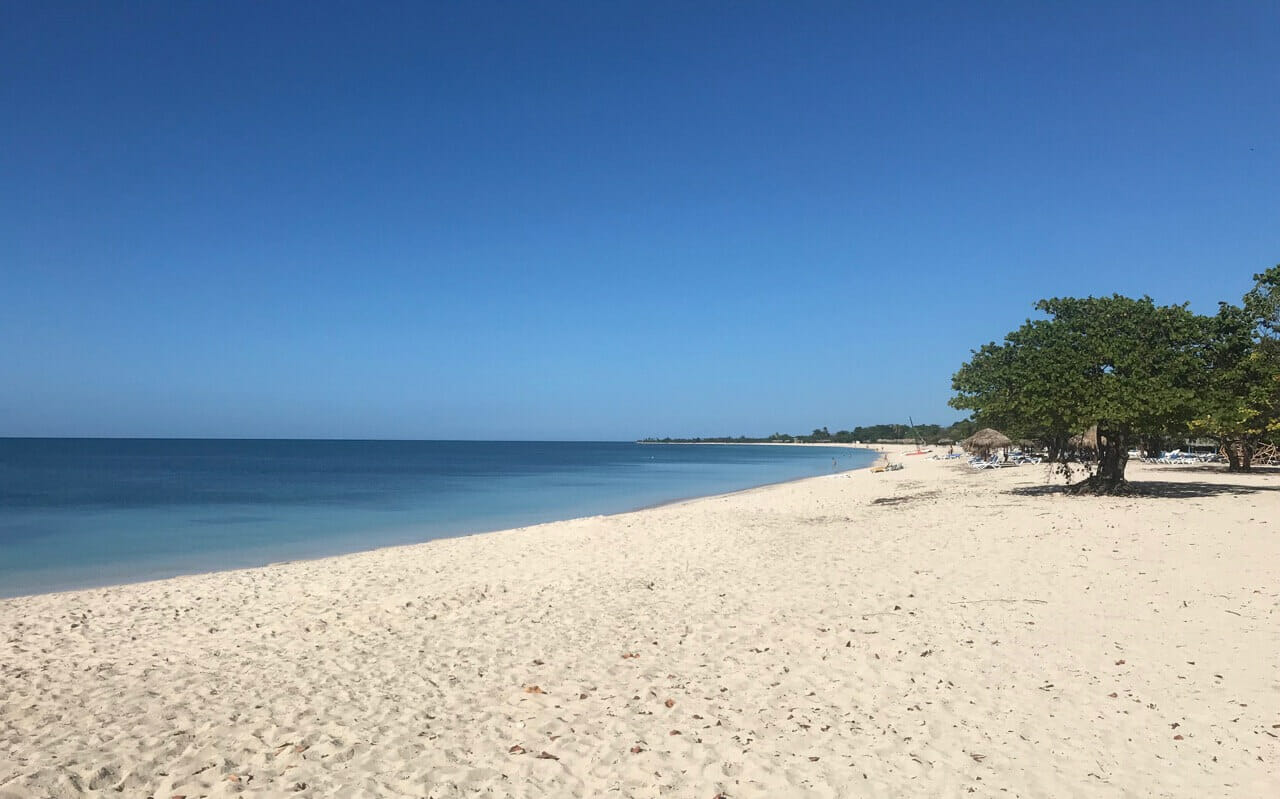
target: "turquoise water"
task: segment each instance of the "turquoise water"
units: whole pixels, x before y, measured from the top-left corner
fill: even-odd
[[[596,514],[621,512],[659,503],[867,466],[877,457],[872,451],[844,448],[731,445],[672,445],[613,442],[502,442],[91,439],[0,439],[0,597],[103,585],[327,555]]]

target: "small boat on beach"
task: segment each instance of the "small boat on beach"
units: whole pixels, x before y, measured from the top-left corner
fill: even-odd
[[[916,433],[912,417],[909,416],[909,425],[911,429],[913,439],[917,448],[914,452],[902,453],[907,456],[920,455],[927,454],[933,450],[923,450],[922,446],[923,442]]]

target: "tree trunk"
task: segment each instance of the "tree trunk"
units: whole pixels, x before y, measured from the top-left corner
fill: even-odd
[[[1228,471],[1233,472],[1237,472],[1242,471],[1238,452],[1233,442],[1227,441],[1223,448],[1226,454],[1228,461]]]
[[[1246,438],[1226,440],[1223,448],[1226,452],[1228,460],[1228,472],[1246,472],[1251,471],[1252,460],[1254,449],[1254,442]]]
[[[1066,437],[1058,434],[1053,434],[1049,436],[1045,442],[1048,455],[1049,462],[1058,462],[1064,453]]]
[[[1125,479],[1124,474],[1128,459],[1128,454],[1126,438],[1122,433],[1106,432],[1100,427],[1098,433],[1098,468],[1096,473],[1087,479],[1070,487],[1069,492],[1075,494],[1112,495],[1125,495],[1131,493],[1130,485]]]

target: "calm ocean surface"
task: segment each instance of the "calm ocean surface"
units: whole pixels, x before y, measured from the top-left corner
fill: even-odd
[[[103,585],[327,555],[596,514],[620,512],[672,500],[713,494],[870,465],[877,456],[869,450],[809,447],[552,442],[83,439],[0,439],[0,597]]]

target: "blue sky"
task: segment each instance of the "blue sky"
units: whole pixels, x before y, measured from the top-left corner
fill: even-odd
[[[361,4],[159,3],[8,3],[0,16],[0,435],[629,439],[649,435],[763,434],[896,421],[951,421],[949,377],[974,348],[1018,326],[1041,296],[1128,293],[1209,311],[1247,290],[1251,275],[1280,261],[1280,6],[1273,2],[1209,4],[562,3]]]

